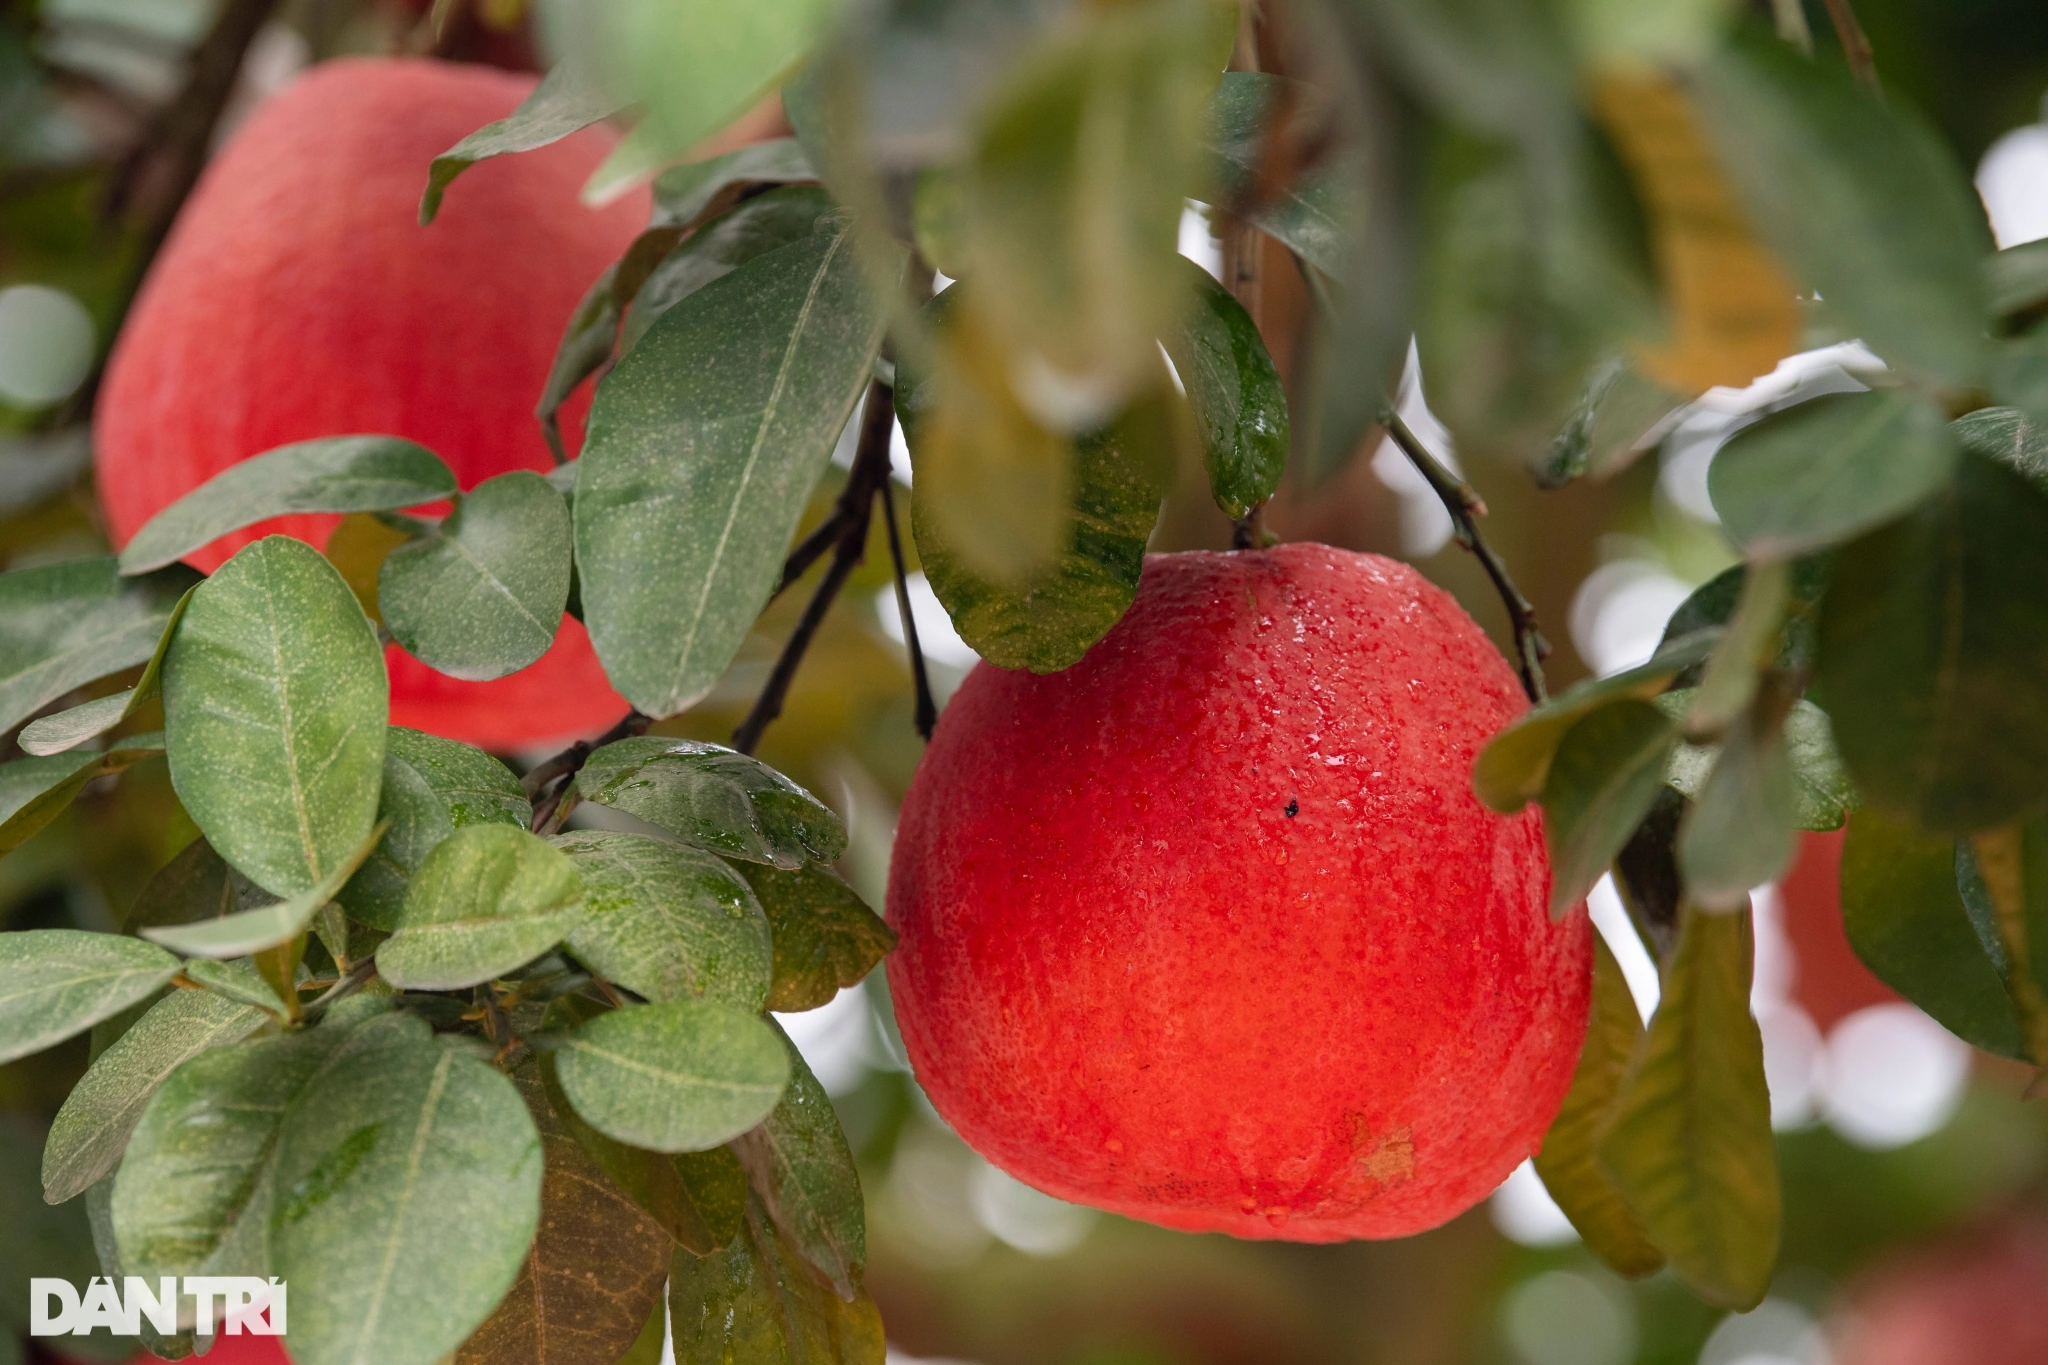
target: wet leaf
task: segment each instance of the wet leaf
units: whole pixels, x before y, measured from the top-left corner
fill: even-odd
[[[605,379],[594,402],[579,468],[574,518],[581,601],[594,646],[614,685],[647,715],[669,716],[701,700],[725,670],[779,580],[783,555],[814,485],[866,381],[881,338],[883,315],[870,298],[867,271],[844,224],[754,259],[672,307]]]
[[[897,936],[837,875],[816,862],[791,871],[749,862],[738,867],[765,912],[773,939],[773,976],[766,1007],[775,1012],[802,1012],[825,1005],[842,989],[858,984],[896,944]]]
[[[1179,377],[1201,433],[1203,457],[1216,503],[1228,516],[1241,518],[1273,496],[1283,472],[1290,441],[1287,404],[1279,373],[1252,318],[1237,300],[1204,270],[1190,262],[1183,273],[1195,293],[1195,303],[1161,339]]]
[[[1552,871],[1550,912],[1560,918],[1588,894],[1647,815],[1661,788],[1667,759],[1678,738],[1678,727],[1653,704],[1625,697],[1610,702],[1574,723],[1558,744],[1543,787],[1544,824]]]
[[[388,511],[442,500],[458,491],[454,476],[437,455],[418,444],[390,436],[368,435],[334,437],[286,445],[233,465],[157,514],[134,536],[119,556],[120,572],[131,575],[161,568],[237,529],[286,513]]]
[[[614,1187],[551,1109],[535,1065],[524,1066],[512,1076],[539,1133],[543,1160],[538,1231],[511,1291],[454,1356],[455,1365],[612,1365],[637,1339],[650,1314],[662,1301],[672,1243],[664,1230]]]
[[[833,861],[846,849],[846,833],[837,816],[809,793],[760,761],[723,747],[699,741],[648,736],[619,740],[592,753],[575,780],[579,798],[617,809],[670,832],[685,843],[728,857],[793,869],[808,861]]]
[[[388,731],[378,818],[389,825],[386,836],[337,898],[354,918],[377,929],[396,929],[410,878],[429,852],[457,829],[481,823],[526,828],[531,818],[531,806],[517,778],[502,762],[477,748],[394,725]]]
[[[178,972],[178,960],[160,948],[127,937],[65,929],[45,929],[0,934],[0,1064],[51,1046],[152,995]]]
[[[553,143],[619,112],[626,103],[596,88],[579,64],[559,61],[511,114],[479,129],[433,160],[419,210],[419,222],[432,224],[448,185],[472,164],[499,155],[531,151]]]
[[[780,1102],[758,1126],[734,1140],[732,1146],[773,1224],[845,1301],[854,1299],[866,1255],[864,1203],[853,1156],[831,1101],[792,1042],[777,1025],[776,1031],[789,1058],[790,1083]]]
[[[377,949],[378,973],[393,985],[418,990],[452,990],[487,982],[532,960],[559,943],[584,920],[583,885],[574,865],[558,848],[516,826],[484,823],[457,829],[428,853],[413,875],[395,933]]]
[[[40,758],[28,758],[0,764],[0,853],[10,852],[53,821],[90,782],[102,776],[119,773],[138,762],[164,752],[162,736],[153,734],[121,739],[105,752],[73,751]]]
[[[1765,418],[1741,431],[1716,454],[1708,475],[1714,505],[1730,535],[1754,557],[1785,557],[1823,548],[1893,519],[1926,500],[1949,481],[1956,466],[1956,443],[1940,410],[1924,398],[1903,389],[1823,396]]]
[[[457,499],[448,518],[389,553],[379,573],[377,601],[385,623],[400,646],[443,674],[472,681],[488,681],[519,671],[539,659],[553,643],[568,596],[572,559],[570,514],[563,498],[540,475],[519,469],[487,480]]]
[[[717,1002],[690,999],[624,1008],[593,1018],[566,1036],[554,1057],[559,1085],[577,1114],[599,1131],[619,1142],[660,1152],[701,1151],[721,1144],[758,1124],[777,1104],[789,1079],[788,1062],[776,1033],[759,1017]]]
[[[42,1175],[44,1199],[53,1204],[69,1200],[111,1173],[120,1162],[130,1134],[155,1090],[181,1063],[213,1047],[240,1041],[270,1020],[262,1011],[207,990],[174,990],[156,1004],[96,1059],[71,1092],[54,1119],[44,1148]],[[244,971],[256,988],[262,983]]]
[[[621,353],[631,349],[659,316],[689,295],[761,255],[812,236],[820,221],[835,211],[831,199],[820,186],[801,185],[771,190],[746,200],[690,234],[653,267],[633,294],[619,342]]]
[[[243,549],[196,590],[164,663],[166,741],[173,787],[194,821],[225,859],[275,895],[292,896],[320,885],[363,844],[376,819],[388,701],[382,651],[354,596],[331,565],[311,547],[288,537],[272,535]]]
[[[716,856],[643,835],[579,830],[554,839],[581,876],[587,914],[567,938],[569,951],[595,975],[625,987],[653,1002],[703,997],[757,1012],[767,997],[773,960],[769,925],[746,882]]]
[[[1666,1259],[1650,1241],[1598,1161],[1598,1147],[1643,1030],[1636,1005],[1617,962],[1604,940],[1595,934],[1591,1018],[1570,1089],[1534,1160],[1543,1184],[1592,1251],[1611,1268],[1627,1277],[1642,1277],[1660,1268]]]
[[[1749,913],[1686,913],[1676,950],[1664,965],[1662,998],[1626,1078],[1598,1157],[1640,1226],[1694,1292],[1714,1305],[1745,1312],[1763,1299],[1777,1264],[1781,1203],[1759,1029],[1749,1013],[1752,943]]]
[[[122,578],[112,557],[94,557],[0,573],[0,730],[10,730],[63,695],[102,677],[147,661],[152,655],[179,601],[198,579],[182,566],[136,580]]]
[[[863,1289],[848,1303],[812,1275],[795,1251],[768,1224],[757,1204],[749,1215],[745,1232],[723,1251],[701,1258],[680,1250],[673,1260],[669,1293],[670,1319],[676,1365],[720,1365],[740,1361],[775,1361],[798,1365],[883,1365],[885,1348],[881,1316]]]

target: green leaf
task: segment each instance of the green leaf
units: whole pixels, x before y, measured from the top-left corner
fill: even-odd
[[[197,590],[163,667],[166,737],[173,787],[216,851],[266,889],[283,897],[312,889],[363,843],[376,819],[389,699],[382,650],[358,602],[333,567],[311,547],[289,537],[271,536],[244,548]]]
[[[1985,831],[1955,842],[1956,887],[1982,946],[2000,976],[2019,1023],[2026,1056],[2037,1063],[2048,1054],[2048,998],[2042,984],[2043,965],[2031,947],[2044,941],[2042,932],[2048,921],[2048,849],[2044,848],[2043,832],[2037,820]]]
[[[662,718],[700,701],[724,672],[779,580],[782,558],[813,487],[869,375],[884,323],[847,223],[835,228],[755,258],[671,309],[606,377],[593,404],[579,471],[573,518],[581,600],[593,643],[614,685],[642,712]]]
[[[793,869],[809,861],[833,861],[846,849],[846,831],[836,815],[809,793],[760,761],[726,748],[701,741],[645,736],[617,741],[592,753],[575,780],[579,798],[617,809],[666,830],[687,844],[732,858]]]
[[[731,1144],[773,1224],[845,1301],[853,1300],[865,1261],[866,1250],[863,1196],[853,1156],[830,1099],[786,1034],[775,1028],[789,1059],[790,1084],[781,1101],[760,1125],[739,1137]]]
[[[1517,723],[1494,738],[1474,763],[1473,790],[1488,807],[1502,814],[1512,814],[1542,795],[1558,748],[1566,733],[1586,715],[1615,700],[1646,699],[1658,695],[1684,670],[1705,660],[1719,639],[1719,632],[1708,629],[1677,640],[1667,640],[1649,662],[1607,677],[1588,680],[1534,708]]]
[[[0,1064],[45,1049],[152,995],[178,972],[178,960],[160,948],[131,938],[66,929],[50,929],[0,934]]]
[[[91,781],[103,776],[119,773],[141,760],[163,752],[162,736],[151,734],[121,739],[105,752],[69,752],[42,758],[28,758],[0,764],[0,853],[10,852],[52,822]]]
[[[517,827],[487,823],[458,829],[428,853],[413,876],[396,932],[376,950],[379,974],[396,987],[425,990],[456,990],[488,981],[543,955],[585,919],[582,881],[570,859],[547,842]]]
[[[454,1365],[578,1365],[583,1362],[611,1364],[636,1341],[649,1316],[662,1302],[673,1242],[659,1226],[613,1185],[551,1108],[536,1065],[529,1064],[511,1074],[540,1135],[543,1163],[538,1231],[509,1294],[456,1352]]]
[[[1236,299],[1204,270],[1190,262],[1183,272],[1195,292],[1195,303],[1161,339],[1183,384],[1201,434],[1204,461],[1217,505],[1232,518],[1241,518],[1273,496],[1283,472],[1290,441],[1286,398],[1278,371],[1253,320]]]
[[[172,857],[145,885],[121,925],[122,931],[132,933],[148,927],[185,924],[226,915],[267,900],[269,896],[230,868],[201,836]]]
[[[1980,202],[1938,135],[1896,101],[1875,101],[1837,65],[1804,60],[1787,46],[1759,32],[1731,42],[1694,74],[1692,90],[1730,178],[1738,188],[1758,229],[1801,282],[1814,288],[1868,345],[1892,365],[1938,383],[1967,388],[1979,378],[1985,351],[1986,293],[1979,262],[1992,245]]]
[[[701,1151],[721,1144],[758,1124],[776,1106],[789,1079],[788,1062],[776,1033],[760,1018],[719,1002],[690,999],[620,1009],[589,1020],[564,1038],[554,1057],[559,1084],[576,1112],[600,1132],[617,1141],[659,1152]]]
[[[618,345],[622,352],[632,349],[657,318],[691,294],[761,255],[812,237],[822,219],[834,212],[832,200],[820,186],[800,185],[771,190],[748,199],[694,231],[656,264],[632,297]]]
[[[75,688],[149,660],[182,597],[198,578],[182,566],[138,580],[122,579],[112,557],[95,557],[0,573],[0,730],[9,730]]]
[[[270,1242],[274,1271],[294,1287],[290,1318],[291,1353],[298,1365],[429,1365],[460,1345],[498,1304],[515,1280],[537,1230],[542,1169],[539,1137],[516,1088],[502,1075],[461,1048],[439,1043],[417,1016],[396,1012],[375,1018],[353,1033],[286,1111],[276,1139]]]
[[[101,1272],[118,1283],[125,1279],[125,1270],[120,1261],[113,1229],[111,1207],[113,1179],[109,1176],[87,1189],[83,1203]],[[194,1354],[195,1340],[191,1330],[167,1336],[156,1331],[146,1316],[139,1323],[139,1339],[144,1348],[160,1359],[173,1360],[184,1359]]]
[[[381,824],[372,828],[361,844],[313,888],[273,903],[254,905],[220,917],[162,926],[139,927],[142,936],[189,957],[232,959],[288,945],[304,934],[322,908],[335,898],[386,832]]]
[[[1602,706],[1575,722],[1559,742],[1544,785],[1542,799],[1552,875],[1549,909],[1555,919],[1580,902],[1598,881],[1648,813],[1661,788],[1667,759],[1678,738],[1678,727],[1652,703],[1624,697]]]
[[[896,944],[898,936],[836,874],[815,862],[791,871],[751,862],[738,866],[766,914],[773,941],[773,976],[766,1007],[775,1012],[802,1012],[825,1005],[842,989],[858,984]]]
[[[422,226],[433,222],[449,184],[471,165],[494,156],[537,150],[618,113],[626,104],[594,88],[582,69],[569,61],[558,62],[510,115],[478,129],[433,160],[418,214]]]
[[[1787,673],[1802,674],[1811,671],[1817,646],[1816,626],[1817,610],[1828,583],[1831,561],[1826,555],[1800,559],[1793,563],[1790,581],[1791,606],[1774,665]],[[1747,575],[1746,565],[1736,564],[1699,587],[1672,613],[1659,644],[1660,651],[1699,631],[1726,626],[1733,618]],[[1695,685],[1699,670],[1696,666],[1682,671],[1676,680],[1682,687]]]
[[[1708,475],[1714,505],[1730,535],[1753,557],[1781,558],[1822,548],[1892,520],[1926,500],[1952,477],[1958,455],[1942,411],[1923,397],[1902,389],[1822,396],[1763,419],[1735,435],[1714,458]]]
[[[711,159],[672,167],[655,178],[652,187],[654,200],[653,227],[690,227],[726,190],[752,183],[790,183],[816,180],[818,176],[794,138],[778,138],[755,143]]]
[[[1993,252],[1985,256],[1982,263],[1990,309],[1995,316],[2008,317],[2031,311],[2048,302],[2048,239],[2040,239]]]
[[[42,1176],[44,1199],[53,1204],[70,1199],[112,1172],[120,1162],[130,1134],[159,1085],[183,1062],[213,1047],[242,1040],[269,1020],[262,1011],[206,990],[173,990],[97,1058],[66,1099],[53,1122],[44,1150]],[[245,973],[259,989],[262,983]]]
[[[1685,402],[1684,395],[1664,386],[1618,354],[1599,365],[1543,460],[1533,470],[1540,486],[1554,489],[1585,475],[1604,477],[1620,472],[1653,445],[1652,433],[1661,433],[1665,419]]]
[[[197,585],[179,597],[134,688],[30,721],[17,736],[17,744],[29,755],[44,756],[69,750],[109,730],[133,716],[142,704],[159,694],[161,667],[173,636]]]
[[[454,476],[436,454],[417,444],[390,435],[338,436],[286,445],[234,465],[161,511],[137,533],[120,554],[120,572],[131,575],[167,566],[225,534],[261,520],[288,513],[384,511],[446,499],[458,491]]]
[[[1911,515],[1854,541],[1838,553],[1819,623],[1818,687],[1824,695],[1842,757],[1868,803],[1937,831],[1964,832],[1999,824],[2048,795],[2048,496],[2040,479],[2019,470],[2009,444],[1990,439],[2002,424],[1974,414],[1956,425],[1965,451],[1953,484]]]
[[[385,623],[400,646],[443,674],[471,681],[488,681],[519,671],[539,659],[553,643],[568,596],[572,561],[570,512],[564,499],[542,476],[521,469],[489,479],[458,499],[446,520],[390,552],[378,575],[378,604]]]
[[[1745,711],[1734,723],[1681,828],[1677,853],[1688,896],[1706,910],[1733,910],[1746,904],[1750,889],[1779,879],[1796,855],[1800,811],[1798,781],[1791,764],[1781,720],[1760,704]]]
[[[1822,709],[1803,699],[1794,703],[1784,725],[1786,754],[1794,779],[1794,820],[1797,828],[1808,831],[1838,830],[1860,802],[1835,745],[1829,719]]]
[[[1958,891],[1954,840],[1923,832],[1879,812],[1865,810],[1850,823],[1841,868],[1841,901],[1844,927],[1853,950],[1878,978],[1968,1043],[2005,1057],[2024,1057],[2026,1042],[1997,966],[1989,956]]]
[[[1717,1306],[1745,1312],[1763,1300],[1777,1261],[1781,1205],[1760,1031],[1748,1010],[1753,950],[1749,912],[1731,914],[1686,912],[1676,950],[1666,963],[1661,1001],[1631,1065],[1598,1157],[1641,1227],[1695,1293]]]
[[[531,805],[517,778],[501,761],[471,746],[394,725],[388,731],[378,818],[390,826],[383,840],[337,898],[354,919],[383,931],[397,928],[409,881],[427,854],[455,830],[480,823],[526,828],[531,818]]]
[[[1268,193],[1251,211],[1248,220],[1281,242],[1304,261],[1331,276],[1340,275],[1353,247],[1364,209],[1360,168],[1342,160],[1320,164],[1300,181]],[[1207,178],[1215,187],[1215,199],[1224,207],[1253,202],[1264,188],[1259,182],[1267,159],[1265,144],[1276,100],[1292,105],[1314,97],[1308,87],[1282,77],[1251,72],[1226,71],[1210,101]]]
[[[159,1087],[135,1127],[114,1185],[111,1216],[121,1261],[128,1273],[152,1279],[165,1274],[279,1274],[269,1243],[277,1187],[271,1165],[285,1115],[357,1029],[391,1007],[381,997],[359,994],[340,1003],[314,1028],[211,1049],[181,1064]]]
[[[89,1213],[83,1202],[51,1207],[42,1200],[38,1185],[37,1154],[44,1142],[41,1124],[16,1110],[0,1118],[0,1225],[7,1233],[0,1241],[0,1339],[17,1346],[28,1333],[31,1277],[61,1277],[83,1292],[92,1276],[106,1272],[98,1257]],[[72,1337],[60,1344],[67,1356],[76,1351],[78,1361],[103,1361],[110,1365],[129,1360],[138,1347],[134,1338],[112,1338],[103,1331],[91,1337]]]
[[[1665,1257],[1651,1242],[1600,1165],[1597,1149],[1643,1031],[1636,1005],[1618,963],[1602,938],[1595,934],[1591,1016],[1571,1086],[1533,1161],[1543,1184],[1589,1247],[1609,1267],[1630,1278],[1648,1275],[1663,1266]]]
[[[773,959],[769,925],[748,884],[716,856],[658,839],[626,833],[581,830],[554,839],[581,876],[587,915],[568,936],[568,950],[595,975],[657,1003],[684,998],[707,998],[752,1011],[762,1009],[768,993]]]
[[[787,1362],[791,1365],[882,1365],[885,1358],[883,1326],[877,1309],[863,1289],[846,1302],[809,1271],[795,1250],[768,1225],[758,1204],[749,1211],[745,1232],[723,1251],[701,1258],[680,1250],[673,1259],[669,1295],[670,1321],[676,1365],[722,1365],[742,1361]]]
[[[586,292],[564,328],[535,412],[558,465],[546,476],[566,498],[573,498],[573,474],[566,486],[559,481],[563,469],[572,465],[563,446],[559,425],[559,409],[577,387],[612,361],[622,314],[647,275],[681,237],[681,228],[654,227],[642,232],[619,260],[605,270]]]
[[[254,1007],[279,1018],[286,1015],[285,1003],[271,985],[242,963],[195,957],[184,964],[183,973],[186,978],[206,988],[208,992],[232,1002]]]

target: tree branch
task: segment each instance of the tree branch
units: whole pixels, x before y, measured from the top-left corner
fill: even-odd
[[[1881,85],[1874,64],[1873,49],[1851,6],[1850,0],[1824,0],[1831,21],[1841,43],[1847,65],[1855,78],[1874,94],[1881,94]]]
[[[564,813],[562,807],[570,783],[594,751],[616,741],[643,734],[652,723],[653,718],[635,710],[630,711],[596,740],[580,740],[527,772],[521,781],[533,805],[532,829],[537,833],[550,833]]]
[[[1458,542],[1477,557],[1504,603],[1513,629],[1519,674],[1531,704],[1539,704],[1547,697],[1541,663],[1551,650],[1541,633],[1533,607],[1513,583],[1502,560],[1481,535],[1476,519],[1487,514],[1485,505],[1474,488],[1445,467],[1423,445],[1392,408],[1382,410],[1381,421],[1393,440],[1427,481],[1451,517]]]
[[[894,505],[892,478],[883,478],[880,489],[893,565],[897,602],[912,670],[916,701],[914,723],[922,738],[930,741],[936,724],[936,709],[907,586],[907,576]]]

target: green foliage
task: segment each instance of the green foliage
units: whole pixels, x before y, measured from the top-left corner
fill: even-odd
[[[683,842],[731,858],[792,869],[814,860],[831,861],[846,849],[846,832],[836,816],[812,795],[761,762],[721,746],[695,741],[645,737],[617,741],[592,753],[576,779],[581,799],[625,812],[669,832]]]
[[[149,660],[180,598],[195,580],[190,572],[179,567],[138,579],[123,579],[112,558],[94,557],[0,574],[0,727],[11,729],[75,688]]]
[[[65,929],[48,929],[0,936],[0,977],[8,986],[0,996],[0,1061],[8,1061],[51,1046],[151,996],[177,973],[178,961],[162,949],[138,941]]]
[[[565,62],[555,67],[511,114],[470,134],[431,162],[419,212],[419,222],[431,225],[449,185],[471,165],[496,156],[529,151],[552,144],[619,111],[624,103],[595,89],[576,65]]]
[[[396,929],[410,879],[428,853],[457,829],[486,823],[526,827],[532,817],[529,802],[516,777],[499,760],[469,746],[401,727],[391,727],[387,734],[378,819],[388,827],[383,838],[338,897],[351,916],[374,929]]]
[[[659,1153],[696,1152],[715,1147],[752,1128],[773,1110],[789,1080],[789,1066],[781,1041],[768,1023],[735,1007],[708,1000],[686,999],[607,1012],[582,1023],[565,1037],[554,1059],[560,1087],[578,1114],[608,1138]]]
[[[1241,518],[1273,496],[1283,472],[1289,441],[1288,413],[1281,378],[1252,319],[1235,298],[1209,275],[1191,263],[1182,271],[1193,286],[1197,303],[1163,339],[1200,431],[1204,462],[1218,507],[1233,518]]]
[[[673,1263],[670,1287],[670,1319],[677,1365],[717,1365],[744,1360],[786,1361],[796,1365],[881,1365],[886,1351],[879,1312],[863,1290],[847,1302],[814,1276],[797,1253],[768,1222],[758,1203],[751,1207],[742,1234],[723,1250],[702,1258],[678,1250]]]
[[[1550,764],[1542,796],[1552,872],[1550,913],[1560,918],[1588,893],[1648,813],[1661,788],[1668,758],[1679,737],[1677,727],[1659,708],[1639,700],[1624,698],[1607,703],[1578,720],[1564,733]]]
[[[732,1145],[773,1223],[843,1300],[853,1300],[866,1253],[863,1206],[860,1183],[852,1155],[829,1098],[793,1044],[778,1030],[790,1067],[790,1083],[779,1105],[757,1126]]]
[[[773,975],[767,999],[768,1008],[780,1012],[801,1012],[827,1004],[839,990],[857,984],[896,944],[896,936],[843,880],[815,862],[790,871],[759,863],[740,863],[738,870],[747,880],[766,915],[773,939]]]
[[[476,985],[506,974],[540,956],[561,941],[586,918],[582,881],[574,864],[560,851],[522,828],[482,822],[456,830],[434,847],[415,870],[393,935],[377,950],[379,972],[395,986],[427,990],[450,990]]]

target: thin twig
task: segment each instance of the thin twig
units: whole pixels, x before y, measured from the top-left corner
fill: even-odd
[[[779,716],[802,658],[843,585],[863,559],[875,498],[890,475],[889,449],[894,423],[893,389],[877,379],[869,385],[856,452],[847,483],[827,524],[837,526],[832,563],[786,645],[754,706],[733,734],[733,747],[743,753],[752,753],[767,725]],[[793,554],[783,576],[784,587],[794,579],[788,568],[797,562]],[[816,535],[798,549],[803,554]]]
[[[521,781],[533,805],[532,827],[536,833],[551,833],[558,821],[569,786],[594,751],[616,741],[643,734],[654,719],[636,710],[630,711],[597,739],[578,741],[530,770]]]
[[[1850,0],[1823,0],[1842,46],[1846,62],[1853,76],[1874,94],[1881,94],[1881,85],[1874,63],[1873,49],[1851,6]]]
[[[304,1007],[305,1018],[312,1019],[334,1003],[360,989],[376,975],[376,964],[373,956],[358,960],[347,974],[335,982],[327,991]]]
[[[1428,451],[1396,412],[1386,408],[1380,420],[1394,441],[1429,483],[1451,517],[1458,542],[1477,557],[1503,601],[1513,629],[1517,658],[1517,669],[1531,704],[1539,704],[1547,697],[1541,663],[1551,649],[1541,633],[1533,607],[1514,584],[1503,561],[1482,536],[1476,519],[1487,514],[1485,504],[1471,485],[1453,473]]]
[[[1234,520],[1232,524],[1231,550],[1238,551],[1262,548],[1264,538],[1263,517],[1263,503],[1250,509],[1244,517]]]
[[[881,480],[880,490],[893,566],[896,596],[912,671],[915,694],[914,723],[919,734],[928,741],[932,738],[936,720],[936,706],[912,608],[907,582],[906,564],[900,539],[893,495],[893,478]]]

